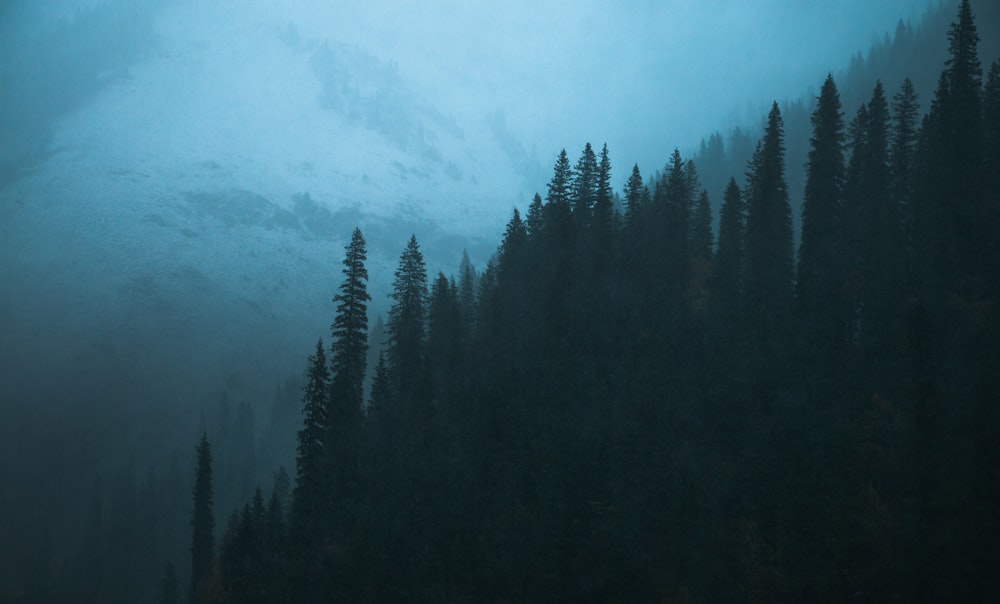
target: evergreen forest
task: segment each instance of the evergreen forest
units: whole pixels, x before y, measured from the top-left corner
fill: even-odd
[[[860,103],[843,101],[834,76],[827,76],[811,106],[809,139],[787,141],[782,108],[774,102],[746,165],[728,176],[721,197],[702,183],[697,162],[674,149],[663,167],[643,173],[638,165],[612,166],[609,148],[586,145],[575,162],[564,150],[556,158],[547,187],[511,216],[491,261],[478,271],[466,257],[453,275],[429,274],[416,236],[403,243],[384,323],[371,318],[366,240],[355,228],[330,293],[336,311],[312,349],[302,351],[304,382],[291,393],[301,413],[286,437],[295,447],[295,464],[231,509],[218,505],[211,431],[181,463],[197,468],[181,502],[157,492],[115,503],[114,517],[187,513],[184,554],[141,571],[149,557],[116,567],[146,578],[162,604],[382,602],[984,602],[1000,598],[1000,241],[1000,62],[980,57],[975,16],[968,0],[962,1],[947,32],[948,54],[932,97],[922,98],[905,74],[892,74],[892,89],[877,81]],[[66,572],[66,602],[125,601],[92,548],[147,548],[102,526],[99,498],[80,560]],[[790,145],[807,149],[801,189],[789,186]],[[614,191],[612,173],[627,184]]]

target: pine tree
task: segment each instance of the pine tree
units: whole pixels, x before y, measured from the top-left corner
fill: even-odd
[[[698,199],[692,218],[692,252],[696,259],[707,260],[711,259],[714,245],[712,226],[712,213],[707,190],[703,189]]]
[[[324,465],[326,452],[326,440],[329,423],[329,388],[330,378],[322,338],[317,343],[315,353],[310,356],[306,383],[303,388],[303,427],[298,433],[297,460],[297,477],[293,495],[292,524],[297,537],[301,539],[316,532],[318,519],[321,512],[325,489]]]
[[[596,156],[589,142],[585,146],[573,173],[571,188],[571,202],[573,211],[578,221],[582,224],[588,224],[591,212],[596,201],[598,190],[598,174],[599,170]]]
[[[689,236],[689,229],[692,201],[692,179],[681,157],[679,150],[675,148],[668,163],[664,189],[661,196],[666,205],[670,237],[684,242],[686,247],[686,242]]]
[[[600,155],[596,185],[596,191],[592,225],[595,232],[595,244],[600,247],[606,246],[609,242],[613,228],[614,217],[613,192],[611,185],[611,167],[607,145],[604,143]]]
[[[845,308],[840,300],[845,277],[843,264],[845,249],[843,227],[843,203],[845,170],[843,150],[844,142],[844,126],[839,95],[832,76],[828,75],[824,83],[812,118],[813,132],[807,166],[806,182],[802,213],[802,227],[798,266],[797,297],[799,309],[822,330],[823,339],[832,338]]]
[[[380,351],[378,358],[370,392],[366,416],[366,423],[370,425],[374,425],[386,420],[387,409],[391,402],[391,393],[389,381],[388,367],[385,360],[385,355]]]
[[[565,149],[562,149],[555,164],[553,177],[548,184],[548,192],[546,198],[546,205],[565,205],[568,211],[571,195],[571,187],[573,186],[574,178]]]
[[[409,243],[401,255],[390,296],[393,301],[387,326],[388,335],[387,362],[393,377],[396,393],[405,400],[414,396],[420,379],[425,332],[427,285],[426,270],[423,257],[415,236],[411,236]]]
[[[340,597],[351,599],[359,598],[357,570],[359,537],[356,533],[360,512],[359,455],[363,410],[363,391],[368,348],[367,335],[367,302],[371,299],[367,292],[366,245],[360,229],[355,229],[346,250],[343,273],[345,277],[334,300],[338,305],[332,329],[333,338],[331,363],[332,367],[324,451],[324,479],[328,485],[325,492],[325,524],[329,525],[333,559],[331,579]]]
[[[980,250],[986,249],[995,235],[984,225],[981,190],[982,182],[983,148],[981,68],[977,52],[979,38],[968,0],[960,3],[958,18],[949,29],[949,56],[923,127],[923,151],[921,156],[917,235],[927,253],[919,262],[924,269],[923,288],[926,296],[940,295],[971,286],[975,272],[988,279],[981,271]]]
[[[731,178],[725,190],[723,203],[720,212],[718,244],[709,282],[711,304],[724,327],[732,325],[738,317],[742,295],[743,252],[744,248],[745,214],[741,193],[735,178]]]
[[[371,299],[367,291],[368,274],[365,266],[366,254],[366,244],[360,229],[355,229],[346,250],[343,273],[345,277],[339,292],[333,299],[337,306],[337,312],[332,327],[331,366],[332,372],[330,416],[328,420],[330,426],[345,425],[354,428],[359,426],[363,403],[363,387],[367,350],[367,302]]]
[[[793,276],[791,215],[784,169],[783,121],[776,101],[769,114],[764,137],[752,164],[749,180],[746,241],[745,290],[748,313],[760,337],[766,340],[772,338],[782,323],[791,304]]]
[[[526,226],[520,217],[519,211],[515,208],[511,219],[508,223],[500,248],[499,263],[500,279],[507,272],[518,269],[524,260],[524,252],[528,235]]]
[[[645,191],[645,185],[637,164],[634,164],[631,174],[626,184],[624,191],[626,206],[626,224],[631,224],[642,207],[643,192]]]
[[[899,92],[894,96],[892,106],[890,154],[890,165],[892,200],[900,213],[902,222],[901,227],[908,278],[912,278],[913,243],[913,188],[915,155],[918,139],[918,96],[909,78],[903,80]]]
[[[459,268],[459,278],[457,286],[457,297],[462,320],[463,337],[467,343],[471,337],[475,327],[476,315],[476,294],[475,289],[476,273],[467,253],[464,249]],[[536,200],[538,204],[538,212],[541,213],[541,198],[536,194]]]
[[[214,555],[214,534],[212,472],[212,456],[207,434],[204,433],[196,450],[197,465],[193,493],[193,506],[191,524],[193,529],[191,550],[192,560],[191,582],[189,592],[189,603],[200,603],[199,590],[199,583],[210,575],[212,562]]]
[[[877,82],[868,105],[864,153],[862,196],[860,261],[863,280],[863,297],[864,311],[862,328],[875,340],[882,342],[890,329],[890,325],[899,315],[905,268],[903,218],[892,196],[889,159],[889,109],[881,82]]]
[[[541,197],[537,192],[529,206],[527,217],[527,228],[529,236],[534,237],[538,235],[542,230],[544,221],[543,207]]]

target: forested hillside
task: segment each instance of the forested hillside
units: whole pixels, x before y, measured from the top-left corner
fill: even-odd
[[[204,600],[277,601],[294,592],[294,601],[843,601],[980,601],[996,595],[997,528],[1000,335],[997,181],[1000,165],[1000,65],[982,72],[973,15],[966,1],[949,31],[947,62],[923,120],[909,79],[890,93],[878,81],[858,111],[845,115],[835,79],[828,76],[812,111],[800,247],[794,250],[783,116],[775,102],[742,183],[732,179],[725,192],[717,244],[696,168],[676,151],[651,191],[636,168],[623,195],[624,215],[614,209],[607,148],[596,154],[588,144],[575,166],[561,153],[544,199],[534,198],[524,219],[516,209],[494,259],[477,281],[468,268],[455,278],[427,276],[418,243],[412,238],[399,259],[384,347],[367,404],[362,401],[365,318],[364,240],[359,230],[348,248],[329,353],[321,341],[310,359],[296,484],[286,523],[276,496],[268,507],[260,496],[231,518],[220,544],[218,570],[194,576]]]
[[[744,132],[751,156],[729,170],[717,217],[702,161],[714,143],[689,160],[675,149],[662,172],[646,173],[628,163],[613,167],[608,147],[586,144],[578,159],[559,153],[546,189],[513,213],[492,260],[479,272],[465,258],[455,275],[429,275],[417,237],[403,243],[384,324],[369,317],[368,242],[357,228],[346,247],[329,330],[303,356],[304,380],[276,389],[267,450],[295,447],[295,468],[279,469],[280,459],[255,459],[253,414],[245,404],[220,403],[215,416],[203,417],[199,443],[166,474],[137,481],[132,464],[110,488],[98,484],[77,554],[55,560],[43,542],[26,554],[2,602],[130,602],[156,595],[161,603],[368,602],[981,602],[1000,598],[995,575],[1000,556],[1000,113],[1000,59],[980,48],[977,16],[964,0],[941,32],[946,45],[932,93],[924,95],[897,63],[870,57],[865,68],[886,70],[856,96],[864,76],[827,77],[807,108],[772,106],[760,131]],[[807,133],[788,127],[788,112],[807,111]],[[803,182],[793,179],[793,149],[802,149]],[[890,57],[911,33],[905,30],[883,49]],[[254,485],[267,465],[275,465],[273,483]],[[613,190],[612,175],[629,175],[623,191]],[[187,482],[178,466],[196,468]]]
[[[894,32],[877,41],[865,52],[857,52],[844,69],[834,74],[843,106],[849,114],[868,100],[876,81],[881,81],[885,90],[893,94],[898,91],[904,79],[909,79],[923,104],[922,112],[937,88],[940,66],[948,57],[947,32],[954,17],[957,2],[941,2],[928,10],[918,22],[899,21]],[[751,159],[757,135],[755,128],[741,124],[712,133],[703,140],[693,155],[715,211],[721,206],[722,197],[730,176],[743,175],[745,163]],[[800,98],[786,100],[780,104],[787,135],[787,176],[794,220],[797,227],[805,184],[808,146],[811,129],[810,117],[825,74],[817,74],[808,93]],[[988,33],[1000,30],[1000,3],[982,2],[974,6],[979,31]],[[985,35],[981,41],[980,55],[989,58],[1000,56],[1000,40],[994,35]],[[748,118],[763,124],[763,113]]]

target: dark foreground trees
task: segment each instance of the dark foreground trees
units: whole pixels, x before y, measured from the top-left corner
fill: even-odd
[[[1000,526],[996,521],[1000,468],[1000,295],[991,248],[970,246],[963,226],[975,215],[974,238],[997,230],[995,178],[985,166],[996,159],[997,74],[981,86],[970,9],[964,1],[950,37],[953,51],[933,106],[920,127],[916,95],[906,82],[890,104],[879,83],[846,129],[836,85],[828,76],[816,102],[797,265],[785,176],[783,116],[775,103],[742,186],[733,178],[722,199],[717,238],[695,168],[676,151],[648,188],[635,165],[617,213],[606,146],[598,156],[588,144],[573,169],[565,151],[558,155],[546,197],[534,196],[525,219],[515,210],[495,257],[479,276],[465,258],[456,281],[440,273],[429,286],[420,244],[412,237],[399,259],[391,294],[387,346],[380,352],[365,411],[361,407],[367,324],[363,237],[357,230],[347,250],[328,367],[322,342],[310,358],[295,491],[286,531],[282,508],[259,493],[231,521],[221,552],[222,586],[234,601],[425,601],[761,601],[991,601],[999,595],[993,576],[1000,553]]]

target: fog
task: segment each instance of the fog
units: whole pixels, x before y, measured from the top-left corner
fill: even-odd
[[[614,189],[620,193],[633,162],[647,174],[662,167],[674,146],[687,155],[711,132],[737,126],[757,128],[772,100],[814,94],[825,73],[844,69],[850,57],[894,30],[898,20],[917,21],[933,0],[634,2],[621,6],[592,0],[488,3],[465,2],[173,1],[8,1],[0,9],[0,343],[0,456],[6,476],[25,489],[21,499],[2,503],[54,515],[66,490],[87,487],[96,473],[113,471],[125,456],[156,465],[179,451],[184,461],[197,433],[224,395],[266,417],[275,387],[302,372],[316,338],[328,336],[344,245],[356,225],[369,239],[373,322],[384,311],[396,261],[411,233],[418,235],[431,274],[455,272],[464,247],[482,271],[515,205],[524,211],[535,191],[543,193],[560,148],[574,159],[587,141],[610,148]],[[55,443],[32,462],[22,454],[42,442]],[[57,478],[40,485],[32,474],[44,471]],[[274,458],[287,464],[295,451],[285,449]]]
[[[617,191],[633,161],[648,171],[662,166],[671,148],[692,149],[711,131],[759,120],[771,99],[800,96],[902,20],[919,18],[927,2],[643,2],[616,9],[598,1],[475,5],[457,1],[432,3],[218,2],[6,2],[2,10],[3,50],[0,61],[0,158],[2,227],[4,356],[17,369],[4,379],[3,406],[31,409],[93,400],[199,398],[193,391],[222,389],[249,362],[259,383],[276,383],[299,366],[311,340],[327,330],[342,244],[355,223],[369,231],[375,312],[381,312],[397,254],[412,231],[421,239],[433,271],[454,272],[463,246],[482,269],[512,208],[544,189],[555,154],[565,146],[573,158],[585,141],[609,143]],[[51,382],[43,358],[72,377]],[[263,335],[268,345],[249,353],[247,341]],[[132,379],[142,393],[115,394]],[[73,395],[60,392],[68,381],[78,384]]]

